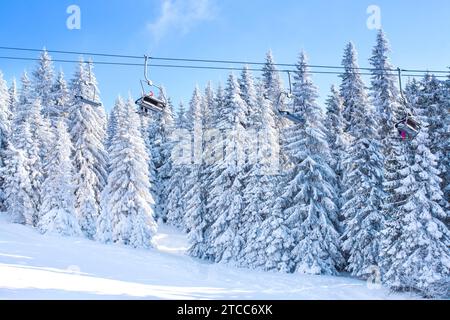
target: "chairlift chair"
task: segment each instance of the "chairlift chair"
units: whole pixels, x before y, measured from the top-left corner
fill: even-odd
[[[92,99],[88,99],[88,98],[81,95],[75,95],[75,99],[80,102],[90,105],[94,107],[101,107],[102,105],[101,103],[96,101],[96,88],[92,80],[91,69],[91,62],[89,62],[89,81],[84,81],[85,84],[90,87],[93,87],[94,90],[93,97]]]
[[[151,94],[145,94],[135,102],[140,107],[140,111],[146,114],[150,113],[148,112],[150,111],[161,112],[165,109],[166,105],[164,101],[161,100],[156,98]]]
[[[291,112],[287,110],[282,110],[280,109],[282,105],[283,96],[288,97],[286,98],[291,99],[293,98],[292,91],[292,87],[291,76],[289,71],[287,71],[288,75],[289,83],[289,92],[281,92],[278,98],[277,105],[277,111],[279,115],[295,123],[300,124],[304,124],[305,120],[302,116],[294,114]]]
[[[141,80],[142,96],[134,102],[139,106],[139,113],[144,115],[148,115],[152,112],[160,112],[164,111],[167,106],[167,102],[163,92],[162,88],[154,84],[148,77],[148,56],[144,56],[145,60],[144,71],[144,76],[145,80]],[[154,87],[158,89],[162,98],[156,98],[153,92],[146,93],[144,87],[144,82],[150,87]]]
[[[398,131],[403,141],[404,140],[413,140],[419,133],[421,129],[420,123],[408,109],[408,103],[403,93],[402,85],[401,72],[402,70],[398,67],[399,87],[402,103],[406,116],[396,123],[395,127]]]
[[[401,136],[403,140],[408,139],[412,140],[413,139],[417,136],[420,131],[421,127],[418,121],[410,114],[407,115],[407,116],[397,123],[396,122],[395,126]]]

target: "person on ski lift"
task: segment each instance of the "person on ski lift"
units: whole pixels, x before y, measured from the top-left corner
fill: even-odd
[[[401,73],[402,69],[398,68],[399,88],[401,97],[402,105],[406,114],[406,116],[397,123],[396,122],[395,127],[398,131],[403,141],[404,140],[411,140],[415,138],[418,134],[420,132],[421,126],[418,120],[413,116],[411,112],[408,111],[408,103],[403,93],[401,77],[402,77]]]

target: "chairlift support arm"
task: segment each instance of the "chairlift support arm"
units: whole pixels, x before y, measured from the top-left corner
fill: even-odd
[[[291,75],[290,71],[287,71],[288,76],[289,88],[289,94],[292,95],[292,86]]]
[[[405,106],[407,102],[407,101],[404,95],[402,83],[402,70],[399,66],[397,69],[398,73],[399,87],[401,97],[404,104]]]

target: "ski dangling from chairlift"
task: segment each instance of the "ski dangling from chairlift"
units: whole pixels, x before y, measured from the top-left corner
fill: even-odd
[[[160,112],[164,111],[167,106],[167,101],[164,95],[164,93],[161,87],[154,84],[148,77],[148,56],[144,56],[145,61],[144,70],[144,76],[145,80],[140,81],[142,89],[142,96],[135,102],[139,107],[139,113],[144,115],[148,115],[152,112]],[[149,91],[149,93],[145,93],[144,82],[151,88],[152,87],[157,88],[162,98],[156,98],[153,91]]]
[[[399,87],[402,104],[405,115],[400,121],[395,124],[395,128],[396,128],[402,140],[408,141],[413,140],[417,136],[421,129],[420,123],[409,110],[407,101],[404,95],[402,87],[402,80],[401,69],[398,67]]]
[[[276,110],[280,116],[281,116],[295,123],[300,124],[304,124],[305,120],[302,116],[295,114],[288,110],[284,109],[286,105],[292,105],[292,103],[286,103],[285,98],[286,98],[292,101],[293,100],[292,87],[291,76],[289,71],[287,71],[289,82],[289,92],[281,92],[277,100],[277,106]]]
[[[80,102],[90,105],[94,107],[101,107],[102,105],[100,102],[96,101],[96,87],[92,80],[91,67],[91,62],[88,63],[89,67],[89,80],[87,83],[86,81],[84,82],[88,87],[93,88],[93,95],[92,99],[90,99],[81,95],[75,95],[75,99]]]

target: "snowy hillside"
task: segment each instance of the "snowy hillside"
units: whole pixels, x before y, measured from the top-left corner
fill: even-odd
[[[119,246],[101,244],[80,238],[66,238],[54,236],[42,236],[31,228],[15,224],[10,224],[1,216],[0,221],[0,299],[410,299],[414,296],[391,294],[385,289],[369,289],[365,282],[344,277],[313,276],[259,272],[239,269],[223,265],[208,264],[184,255],[186,248],[185,236],[172,229],[162,226],[155,238],[158,250],[142,250]]]

